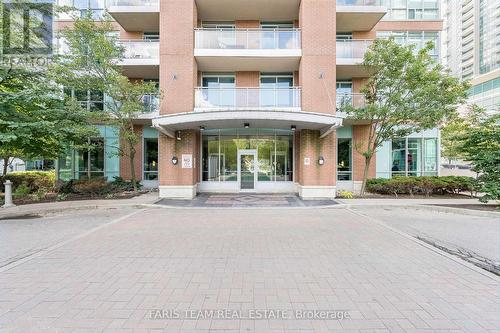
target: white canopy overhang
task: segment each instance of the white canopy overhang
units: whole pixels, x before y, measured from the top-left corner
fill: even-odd
[[[152,119],[152,126],[164,134],[171,137],[175,137],[175,132],[180,130],[195,129],[202,127],[206,129],[231,128],[242,128],[246,122],[253,128],[291,129],[292,124],[298,130],[305,129],[320,130],[321,137],[326,136],[334,130],[342,125],[343,118],[332,114],[297,111],[205,111],[203,112],[189,112],[158,116]]]

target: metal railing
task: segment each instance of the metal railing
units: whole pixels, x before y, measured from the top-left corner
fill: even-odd
[[[124,57],[126,59],[154,59],[159,58],[159,41],[151,40],[121,40],[117,42],[125,48]]]
[[[336,3],[337,6],[381,6],[382,4],[381,0],[337,0]]]
[[[211,88],[199,87],[195,89],[195,107],[203,109],[218,108],[234,108],[238,109],[265,108],[300,108],[301,104],[301,87],[279,88]]]
[[[361,108],[365,106],[366,105],[365,101],[365,97],[363,94],[359,93],[337,93],[336,98],[336,105],[337,109],[340,109],[346,106],[358,107]]]
[[[158,6],[159,4],[159,0],[107,0],[107,6],[154,6]]]
[[[269,49],[301,49],[301,33],[300,29],[219,29],[203,28],[201,29],[195,29],[195,47],[199,49],[258,49],[262,50]]]
[[[364,55],[369,47],[373,42],[373,40],[348,40],[338,39],[336,42],[336,55],[337,59],[359,59],[364,57]]]

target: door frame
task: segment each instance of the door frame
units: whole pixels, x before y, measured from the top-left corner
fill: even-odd
[[[258,173],[258,168],[257,157],[258,159],[257,149],[239,149],[237,153],[237,175],[238,191],[241,192],[256,192],[257,181]],[[254,185],[253,189],[241,189],[241,156],[244,155],[253,155],[254,159]]]

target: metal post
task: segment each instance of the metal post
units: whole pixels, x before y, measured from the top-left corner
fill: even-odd
[[[4,184],[5,188],[4,205],[1,207],[5,208],[14,207],[15,205],[14,203],[13,205],[12,194],[12,183],[10,180],[6,180],[6,181]]]

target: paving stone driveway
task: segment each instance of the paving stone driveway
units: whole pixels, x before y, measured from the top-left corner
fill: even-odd
[[[147,209],[127,218],[0,273],[0,332],[280,332],[500,332],[500,285],[498,281],[475,271],[345,209]],[[221,309],[225,308],[241,310],[254,309],[287,309],[346,310],[351,318],[342,320],[152,320],[148,317],[152,309]]]

